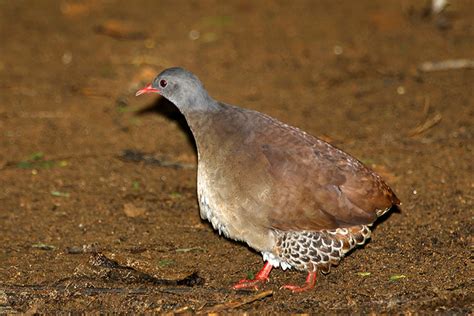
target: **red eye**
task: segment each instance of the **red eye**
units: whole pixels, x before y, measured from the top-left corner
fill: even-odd
[[[161,79],[159,83],[160,87],[162,87],[163,88],[167,86],[167,81],[163,79],[162,80]]]

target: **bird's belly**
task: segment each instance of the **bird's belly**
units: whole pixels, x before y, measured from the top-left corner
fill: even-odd
[[[250,205],[246,201],[245,197],[237,197],[235,194],[235,187],[225,179],[219,170],[213,169],[207,170],[203,164],[198,164],[197,190],[201,219],[207,219],[218,232],[231,239],[245,242],[251,247],[258,251],[268,251],[273,249],[275,241],[273,234],[266,225],[262,225],[261,220],[258,216],[259,212],[255,209],[258,205]]]
[[[233,237],[230,233],[229,228],[228,221],[222,211],[224,210],[220,207],[216,201],[216,192],[212,188],[212,184],[210,182],[206,173],[201,170],[204,168],[198,168],[197,191],[198,195],[198,199],[200,210],[200,215],[202,219],[207,219],[212,225],[214,229],[218,230],[219,234],[223,234],[227,237]]]

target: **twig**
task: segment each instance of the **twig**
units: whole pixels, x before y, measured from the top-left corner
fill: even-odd
[[[269,290],[256,294],[257,295],[243,297],[237,300],[227,302],[215,305],[198,311],[197,314],[203,314],[216,313],[221,312],[225,310],[232,309],[239,307],[243,305],[251,303],[255,301],[260,300],[268,296],[272,296],[273,294],[273,290]]]
[[[407,136],[413,137],[421,134],[425,132],[436,125],[441,121],[442,117],[441,113],[437,113],[432,117],[427,119],[409,132]]]
[[[163,314],[166,316],[174,316],[174,315],[188,312],[188,313],[192,311],[192,308],[189,306],[185,306],[173,310],[173,311]]]
[[[429,72],[449,70],[454,70],[468,68],[474,68],[474,60],[470,59],[450,59],[446,60],[437,62],[426,62],[422,63],[419,67],[420,70],[424,72]]]

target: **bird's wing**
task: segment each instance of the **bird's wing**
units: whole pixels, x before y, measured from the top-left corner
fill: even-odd
[[[267,142],[260,144],[262,156],[265,161],[265,171],[273,184],[270,204],[268,210],[268,223],[274,228],[285,230],[319,230],[373,223],[379,214],[399,202],[396,196],[380,177],[354,158],[325,142],[304,133],[294,128],[286,126],[291,129],[285,133],[279,133],[272,138],[267,138]]]

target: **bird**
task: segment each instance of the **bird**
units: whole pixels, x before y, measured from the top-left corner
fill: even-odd
[[[281,287],[296,293],[312,289],[315,285],[318,272],[327,273],[350,251],[358,245],[362,245],[370,238],[371,226],[378,217],[400,204],[400,200],[381,177],[358,160],[340,149],[297,128],[286,124],[263,113],[217,101],[210,96],[199,79],[192,73],[179,66],[163,70],[152,82],[136,92],[136,96],[148,93],[157,93],[174,104],[184,116],[195,139],[198,159],[197,174],[197,194],[201,219],[210,221],[215,230],[228,238],[245,243],[263,256],[264,266],[253,278],[243,279],[234,285],[232,289],[257,290],[266,283],[273,268],[294,269],[308,273],[306,280],[302,285],[285,285]]]

